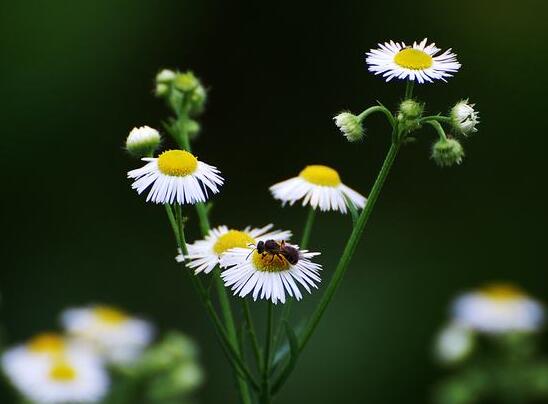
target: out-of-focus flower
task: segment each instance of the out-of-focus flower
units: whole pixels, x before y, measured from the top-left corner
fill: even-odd
[[[251,228],[249,226],[242,230],[229,229],[227,226],[220,226],[211,230],[203,240],[199,240],[187,245],[189,256],[183,257],[181,250],[175,259],[179,262],[188,261],[185,265],[194,270],[195,274],[202,272],[209,273],[219,262],[220,256],[229,249],[239,247],[244,248],[251,244],[254,245],[260,241],[265,241],[269,239],[280,240],[288,240],[292,234],[290,231],[284,231],[278,230],[270,231],[274,225],[270,224],[261,228]]]
[[[528,332],[536,331],[542,324],[544,315],[542,306],[535,300],[513,285],[503,284],[491,284],[479,290],[464,294],[457,298],[453,306],[453,313],[455,321],[459,324],[486,333],[503,333],[515,331]]]
[[[445,78],[450,77],[462,66],[457,61],[456,56],[450,49],[438,55],[441,49],[437,48],[434,43],[427,45],[427,38],[420,43],[414,42],[412,46],[407,46],[404,42],[399,43],[391,41],[383,44],[379,44],[379,48],[370,50],[367,54],[366,62],[369,66],[369,71],[377,75],[381,74],[385,77],[387,82],[394,78],[415,81],[419,83],[432,82],[436,80],[446,81]]]
[[[28,400],[34,403],[54,404],[67,403],[86,403],[99,402],[106,394],[109,384],[109,378],[100,358],[84,345],[75,344],[56,334],[41,334],[24,345],[17,346],[6,351],[2,356],[2,368],[7,377],[16,389]]]
[[[128,178],[136,179],[131,186],[140,194],[150,187],[146,200],[161,204],[173,203],[184,204],[194,204],[207,201],[207,189],[214,194],[219,193],[219,187],[224,181],[217,168],[200,161],[189,152],[181,150],[170,150],[164,152],[157,158],[142,158],[148,163],[141,168],[128,172]]]
[[[62,314],[62,323],[68,334],[84,342],[88,343],[110,362],[118,364],[127,364],[136,360],[153,338],[153,327],[149,322],[133,317],[118,309],[106,306],[99,305],[87,307],[66,309]]]
[[[349,203],[353,204],[356,208],[363,208],[366,202],[366,198],[342,183],[338,172],[332,168],[322,165],[309,165],[302,170],[298,176],[270,186],[270,190],[274,198],[282,201],[283,204],[288,203],[291,205],[303,198],[302,206],[310,204],[314,210],[318,208],[322,211],[338,210],[343,213],[347,213],[347,207]]]
[[[444,363],[451,364],[459,362],[465,359],[472,352],[474,344],[474,336],[472,332],[469,328],[453,323],[444,328],[439,334],[436,341],[435,352],[438,359]]]
[[[220,263],[221,267],[226,268],[221,274],[226,287],[231,287],[235,295],[244,297],[251,293],[255,301],[257,298],[270,300],[275,304],[279,301],[284,304],[286,300],[286,293],[298,300],[302,298],[298,283],[310,293],[310,287],[317,288],[317,283],[321,282],[319,274],[322,265],[313,262],[309,259],[321,254],[316,252],[299,251],[297,246],[289,246],[297,249],[298,259],[296,263],[290,263],[284,256],[267,253],[260,253],[249,248],[235,248],[227,251],[221,256]]]

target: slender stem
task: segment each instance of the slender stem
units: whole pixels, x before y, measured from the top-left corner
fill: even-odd
[[[241,359],[239,351],[233,347],[230,341],[222,323],[218,316],[200,279],[189,273],[189,276],[194,288],[197,291],[201,301],[213,325],[222,347],[239,379],[247,379],[254,389],[259,389],[259,386]],[[176,205],[174,215],[171,207],[166,204],[166,211],[171,225],[173,229],[179,247],[183,253],[183,257],[187,255],[188,251],[185,238],[181,210],[180,205]],[[249,395],[249,391],[248,394],[242,397],[243,403],[252,404]],[[247,390],[247,385],[244,383]]]
[[[299,244],[300,249],[305,249],[307,248],[311,233],[312,228],[314,223],[315,215],[316,213],[314,208],[310,206],[302,237],[300,245]]]
[[[302,250],[307,248],[310,238],[311,233],[313,226],[315,220],[316,212],[313,207],[310,207],[307,216],[301,240],[299,247]],[[283,331],[285,325],[284,324],[289,321],[289,319],[293,303],[294,300],[290,297],[289,297],[287,302],[283,306],[280,324],[274,338],[273,346],[276,347]]]
[[[264,358],[263,362],[262,377],[261,400],[262,404],[266,404],[271,402],[270,382],[269,378],[270,374],[271,352],[273,333],[273,303],[269,300],[267,304],[267,319],[265,341]]]
[[[437,121],[442,123],[446,123],[448,124],[452,122],[452,119],[449,117],[438,115],[434,115],[430,116],[427,116],[420,119],[419,122],[422,123],[429,121]]]
[[[263,365],[261,352],[252,318],[249,306],[247,299],[243,298],[242,301],[242,305],[244,317],[246,324],[247,331],[250,337],[255,358],[258,369],[262,369]]]
[[[426,123],[427,123],[434,127],[439,136],[440,140],[447,140],[447,137],[443,128],[439,122],[435,121],[426,121]]]
[[[239,356],[240,352],[237,333],[233,315],[227,293],[220,275],[220,271],[217,267],[212,275],[213,276],[221,309],[223,316],[228,339],[231,347]],[[176,137],[179,142],[180,147],[191,152],[191,146],[186,125],[188,118],[186,108],[182,108],[181,112],[177,117],[177,128],[179,136]],[[208,234],[210,230],[209,220],[206,207],[202,202],[195,205],[200,225],[201,232],[204,236]],[[243,403],[250,404],[251,400],[248,387],[244,379],[237,375],[236,379],[241,397]]]
[[[377,112],[381,112],[385,114],[385,115],[393,127],[395,123],[394,118],[391,112],[385,107],[381,105],[376,105],[378,106],[373,106],[368,108],[358,115],[358,120],[362,121],[368,116],[372,114]]]
[[[391,168],[398,153],[400,144],[396,142],[391,144],[380,171],[373,186],[365,207],[362,211],[350,236],[334,273],[318,305],[307,324],[299,341],[298,353],[303,350],[316,328],[324,313],[335,293],[353,256],[361,237],[366,224],[372,212],[381,190]],[[287,379],[292,369],[288,363],[274,384],[272,389],[272,393],[276,393]],[[393,131],[398,131],[396,126]]]
[[[414,85],[414,81],[412,80],[407,80],[405,94],[405,99],[409,99],[412,98]]]

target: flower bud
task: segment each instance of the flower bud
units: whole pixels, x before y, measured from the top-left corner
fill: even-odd
[[[167,69],[163,69],[156,75],[156,79],[155,80],[157,84],[161,83],[162,84],[168,84],[172,82],[176,77],[176,73],[174,71]]]
[[[348,141],[353,142],[363,139],[364,135],[364,130],[361,124],[359,117],[351,113],[347,112],[342,112],[333,118],[337,127],[339,128]]]
[[[190,95],[190,115],[195,116],[200,114],[203,112],[207,96],[207,92],[200,82],[194,89]]]
[[[437,338],[435,349],[436,357],[442,362],[446,364],[455,364],[462,361],[468,357],[474,348],[474,337],[472,331],[462,326],[455,324],[450,324],[441,331]]]
[[[402,119],[411,120],[418,119],[422,114],[424,109],[424,105],[412,99],[408,99],[403,101],[400,105],[399,111],[402,115]]]
[[[476,125],[479,124],[479,113],[474,108],[475,104],[469,104],[468,99],[459,101],[451,110],[450,116],[453,127],[460,133],[466,136],[471,134],[477,132]]]
[[[134,157],[138,158],[152,156],[154,152],[160,144],[161,140],[160,134],[157,130],[147,126],[140,127],[136,127],[132,129],[126,140],[126,150]]]
[[[195,139],[198,135],[200,131],[201,127],[198,121],[191,119],[189,119],[186,123],[186,129],[191,140]]]
[[[461,144],[457,140],[453,139],[439,139],[434,145],[432,151],[432,158],[439,166],[443,167],[447,167],[451,166],[455,164],[460,164],[464,156],[464,150]]]
[[[177,89],[183,92],[188,92],[193,91],[196,87],[200,85],[199,80],[195,76],[193,72],[189,71],[188,72],[176,74],[174,80],[174,84]]]
[[[166,96],[169,92],[169,85],[162,83],[158,83],[157,85],[156,83],[155,94],[157,97],[161,97]]]

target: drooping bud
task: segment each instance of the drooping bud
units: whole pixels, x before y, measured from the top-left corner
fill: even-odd
[[[134,157],[138,158],[152,156],[154,152],[160,144],[161,140],[160,134],[157,130],[147,126],[140,127],[136,127],[132,129],[126,140],[126,150]]]
[[[478,131],[477,130],[476,125],[479,124],[479,113],[474,108],[475,104],[470,104],[467,99],[458,102],[451,110],[450,115],[452,124],[456,131],[466,136]]]
[[[338,127],[349,142],[355,142],[363,139],[364,135],[364,130],[361,123],[359,117],[349,112],[342,112],[333,118],[337,127]]]
[[[457,140],[449,138],[450,139],[441,139],[436,142],[433,147],[432,152],[432,158],[439,166],[443,167],[447,167],[451,166],[455,164],[460,164],[465,155],[464,150],[462,146]]]

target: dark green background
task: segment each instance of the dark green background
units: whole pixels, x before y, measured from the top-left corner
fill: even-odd
[[[146,124],[157,127],[167,111],[152,95],[152,79],[159,67],[193,68],[211,90],[203,135],[195,147],[200,158],[221,168],[228,182],[216,199],[212,222],[238,227],[270,223],[300,232],[306,211],[299,207],[282,209],[268,194],[267,186],[296,174],[307,163],[325,163],[338,167],[346,183],[367,195],[388,145],[388,126],[379,115],[370,119],[365,143],[349,145],[334,127],[331,117],[343,108],[358,112],[379,100],[394,109],[404,89],[401,82],[385,83],[367,72],[363,54],[380,41],[430,38],[443,48],[452,46],[464,68],[446,84],[424,85],[415,89],[431,113],[443,112],[461,97],[471,97],[481,112],[480,133],[465,144],[467,158],[459,168],[439,169],[428,159],[434,132],[424,127],[417,143],[403,150],[394,167],[347,276],[278,403],[315,402],[424,403],[440,373],[430,359],[431,336],[445,320],[448,300],[457,292],[493,280],[512,280],[543,300],[548,292],[546,280],[546,183],[548,51],[544,1],[449,1],[369,2],[363,1],[318,3],[237,1],[3,1],[0,17],[1,148],[3,233],[1,278],[2,318],[11,344],[38,331],[55,327],[57,313],[66,306],[94,301],[116,304],[153,319],[163,329],[178,327],[195,337],[201,344],[209,378],[200,395],[202,403],[235,402],[230,374],[200,306],[174,259],[174,243],[161,208],[146,203],[131,190],[125,172],[140,165],[125,155],[121,145],[132,126]],[[349,217],[323,213],[318,219],[310,247],[323,252],[324,278],[328,278],[349,231]],[[298,304],[299,318],[308,315],[320,292]]]

